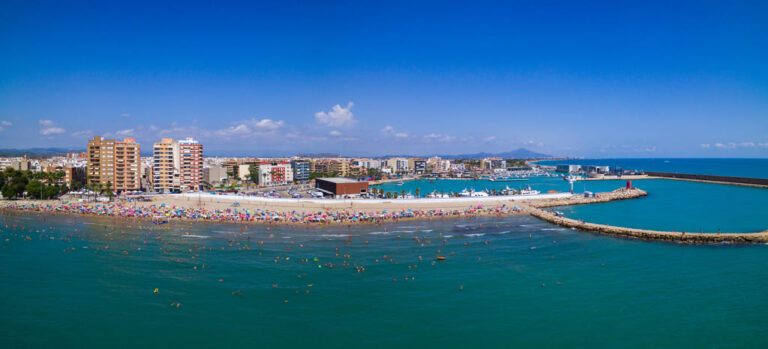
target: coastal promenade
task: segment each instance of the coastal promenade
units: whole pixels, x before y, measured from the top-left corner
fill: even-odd
[[[478,205],[493,206],[499,206],[531,201],[566,199],[577,195],[569,193],[546,193],[534,195],[514,195],[479,197],[393,199],[303,199],[271,198],[255,196],[235,195],[216,195],[205,193],[189,193],[185,194],[173,194],[156,196],[151,203],[136,203],[140,205],[163,204],[187,207],[202,207],[221,210],[233,207],[236,202],[240,209],[265,209],[285,211],[312,212],[319,210],[353,210],[372,211],[395,210],[456,210]]]

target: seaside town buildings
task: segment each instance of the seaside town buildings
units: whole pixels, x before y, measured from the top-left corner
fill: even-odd
[[[303,161],[295,160],[290,162],[292,168],[294,181],[298,183],[305,183],[309,181],[310,177],[310,161]]]
[[[153,144],[151,156],[142,158],[139,144],[129,137],[121,141],[106,139],[97,136],[88,142],[87,153],[75,153],[44,159],[29,159],[25,157],[0,158],[0,166],[32,171],[63,172],[58,182],[69,186],[80,181],[105,186],[110,183],[112,190],[119,193],[131,191],[149,191],[161,193],[184,192],[215,188],[233,190],[277,186],[296,183],[307,183],[316,177],[335,177],[353,180],[396,179],[420,177],[437,178],[492,176],[503,176],[514,170],[525,170],[530,168],[508,168],[505,159],[491,157],[479,160],[467,159],[448,160],[436,157],[345,158],[341,157],[307,158],[299,156],[284,158],[222,157],[205,157],[202,144],[195,139],[189,138],[178,140],[164,138]],[[607,167],[559,166],[559,171],[589,171],[593,173],[608,173]]]
[[[293,182],[293,172],[290,163],[286,162],[263,162],[258,166],[259,174],[259,185],[267,187],[271,186],[288,184]]]
[[[500,158],[490,157],[492,158],[486,158],[482,160],[481,165],[482,163],[482,168],[488,170],[500,169],[504,169],[508,166],[506,166],[506,161]]]
[[[203,161],[204,157],[203,150],[203,145],[193,138],[187,138],[179,141],[180,159],[180,167],[181,171],[180,182],[180,191],[196,191],[200,190],[203,184]]]
[[[160,142],[153,144],[153,162],[152,171],[153,175],[152,188],[155,192],[166,193],[175,192],[180,190],[180,151],[178,142],[174,141],[170,138],[162,138]]]
[[[87,165],[87,180],[88,184],[95,184],[105,186],[111,186],[111,190],[119,193],[127,191],[136,191],[141,189],[140,156],[140,147],[133,138],[126,138],[122,141],[104,139],[100,136],[96,136],[88,142],[87,151],[88,156]]]
[[[205,167],[203,170],[203,178],[204,182],[206,182],[211,185],[219,185],[227,180],[227,171],[226,167],[214,165],[213,166]]]
[[[175,141],[170,138],[162,138],[160,142],[154,144],[153,149],[153,164],[152,168],[153,178],[153,190],[157,192],[162,192],[195,191],[200,190],[203,180],[203,145],[191,138],[187,138],[179,141]]]

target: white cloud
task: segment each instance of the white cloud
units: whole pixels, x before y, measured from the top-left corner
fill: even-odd
[[[124,113],[120,115],[125,118],[128,118],[132,115],[129,113]]]
[[[211,135],[211,132],[208,130],[200,128],[196,126],[184,126],[180,127],[175,127],[168,129],[160,130],[157,134],[162,136],[171,135],[182,138],[191,136],[194,137],[207,137]],[[158,128],[154,126],[150,126],[148,130],[157,132]]]
[[[41,129],[40,133],[46,136],[60,134],[64,133],[67,131],[65,129],[58,127],[47,127],[42,129]]]
[[[456,137],[452,136],[433,133],[423,136],[424,140],[429,141],[448,142],[452,142],[456,140]]]
[[[349,102],[346,108],[342,107],[338,104],[332,107],[331,111],[327,113],[322,111],[315,113],[315,118],[318,123],[328,127],[347,127],[351,126],[357,122],[354,118],[351,108],[354,106],[354,102]]]
[[[51,120],[39,120],[39,125],[42,126],[53,126],[54,124],[55,123]]]
[[[700,146],[703,148],[708,149],[712,146],[709,144],[701,144]]]
[[[717,142],[719,143],[717,143],[714,144],[716,148],[721,149],[734,149],[736,146],[736,144],[732,142],[726,144]]]
[[[3,127],[4,126],[8,127],[14,125],[11,122],[3,120],[4,121],[0,121],[0,123]]]
[[[489,136],[484,139],[485,142],[491,142],[495,141],[496,137],[494,136]]]
[[[739,145],[740,147],[749,148],[755,147],[755,143],[753,142],[743,142],[739,143]]]
[[[215,133],[220,136],[243,136],[263,134],[272,132],[284,126],[284,121],[276,121],[269,119],[252,119],[234,123],[229,128],[218,130]]]
[[[393,137],[397,139],[401,139],[408,138],[409,134],[405,132],[396,132],[396,131],[393,127],[388,125],[384,127],[381,131],[382,135],[386,137]]]
[[[134,129],[130,128],[132,129],[126,129],[120,130],[115,132],[115,135],[126,137],[124,136],[132,136],[134,133]]]
[[[92,130],[88,129],[89,130],[83,130],[74,132],[70,135],[73,137],[81,138],[86,137],[90,137],[95,134],[94,133]]]
[[[341,136],[342,134],[341,132],[336,130],[333,130],[329,132],[329,135],[334,136]]]
[[[768,148],[768,142],[760,142],[762,143],[758,143],[758,145],[759,147]]]

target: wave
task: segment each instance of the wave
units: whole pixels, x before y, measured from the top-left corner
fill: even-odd
[[[394,232],[372,232],[368,234],[372,235],[389,235],[393,233]]]
[[[205,239],[209,238],[209,236],[195,235],[182,235],[182,237],[194,238],[198,238]]]
[[[319,236],[323,237],[334,238],[347,238],[352,236],[353,235],[345,234],[320,234]]]
[[[472,234],[466,234],[463,236],[472,237],[481,237],[487,235],[484,233],[474,233]]]

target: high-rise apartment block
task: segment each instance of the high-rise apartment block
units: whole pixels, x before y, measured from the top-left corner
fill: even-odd
[[[199,190],[203,181],[203,145],[191,138],[189,138],[179,141],[175,141],[170,138],[162,138],[160,142],[154,144],[153,151],[153,190],[157,192],[165,192],[188,191]]]
[[[179,141],[180,157],[181,164],[180,165],[181,170],[180,187],[181,191],[199,191],[203,183],[203,145],[194,139],[192,138],[188,138]]]
[[[153,144],[153,190],[157,192],[172,192],[180,190],[180,153],[179,144],[170,138],[162,138],[160,142]]]
[[[96,136],[88,142],[87,151],[87,178],[88,184],[99,184],[103,186],[111,185],[111,189],[116,192],[135,191],[141,189],[140,175],[140,145],[136,143],[133,138],[126,138],[122,141],[109,140]]]

